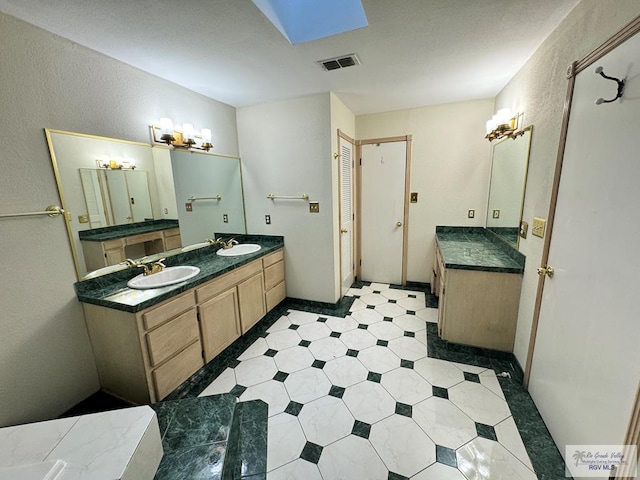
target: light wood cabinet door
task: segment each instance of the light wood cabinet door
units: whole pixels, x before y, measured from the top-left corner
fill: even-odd
[[[115,265],[122,262],[126,260],[124,250],[124,248],[120,247],[113,249],[105,250],[104,254],[105,258],[105,266]]]
[[[240,314],[238,304],[238,297],[236,288],[234,287],[198,306],[200,321],[200,325],[205,361],[208,362],[212,359],[240,336]]]
[[[242,329],[242,333],[245,333],[266,314],[264,287],[264,277],[262,271],[248,279],[238,285],[238,299],[240,307],[240,316]]]

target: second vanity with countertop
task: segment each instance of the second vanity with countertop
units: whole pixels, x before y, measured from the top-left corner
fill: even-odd
[[[135,403],[147,403],[161,400],[248,330],[286,297],[284,271],[284,242],[282,236],[248,236],[236,237],[242,243],[256,243],[262,247],[259,251],[241,256],[225,257],[216,255],[219,246],[211,246],[165,259],[166,265],[190,265],[200,268],[200,273],[191,279],[174,285],[144,290],[134,290],[127,287],[127,281],[141,272],[135,269],[129,269],[116,273],[76,283],[78,298],[82,303],[102,389],[107,392]]]
[[[450,342],[509,352],[513,351],[525,256],[493,233],[480,227],[438,227],[436,229],[436,251],[431,280],[431,292],[439,297],[438,333],[441,338]]]

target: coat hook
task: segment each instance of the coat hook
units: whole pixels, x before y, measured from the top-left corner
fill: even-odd
[[[609,103],[613,102],[622,97],[624,89],[625,83],[624,79],[620,79],[606,75],[603,71],[603,66],[598,66],[595,71],[596,74],[600,74],[603,78],[611,80],[617,82],[617,93],[615,98],[609,100],[605,100],[602,98],[598,98],[595,102],[597,106],[603,103]]]

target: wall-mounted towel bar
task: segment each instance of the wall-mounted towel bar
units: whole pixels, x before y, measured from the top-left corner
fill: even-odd
[[[35,212],[30,212],[10,214],[0,214],[0,218],[20,217],[35,216],[47,215],[50,217],[56,217],[60,215],[64,214],[64,210],[60,206],[51,205],[46,208],[45,211]]]
[[[300,196],[281,196],[271,193],[267,195],[267,198],[272,200],[277,199],[301,200],[308,201],[309,199],[309,195],[305,193]]]
[[[223,198],[222,197],[221,195],[217,195],[213,197],[198,197],[192,196],[187,199],[188,202],[194,202],[198,200],[215,200],[219,201]]]

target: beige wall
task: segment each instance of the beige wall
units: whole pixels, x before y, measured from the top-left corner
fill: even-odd
[[[547,218],[561,128],[563,108],[567,87],[566,71],[571,62],[580,59],[597,47],[640,13],[640,3],[636,0],[583,0],[545,41],[530,59],[496,98],[496,108],[510,107],[514,110],[524,112],[524,125],[534,124],[531,147],[527,186],[523,214],[523,219],[531,224],[534,217]],[[521,365],[525,365],[528,350],[538,279],[536,270],[540,265],[544,240],[530,235],[527,239],[521,239],[519,248],[526,255],[526,267],[523,282],[515,347],[515,354]]]
[[[171,116],[176,123],[190,121],[199,127],[208,126],[212,129],[217,152],[238,156],[235,109],[169,83],[8,16],[0,13],[0,103],[2,110],[0,125],[4,140],[0,152],[0,213],[36,211],[59,201],[43,129],[46,127],[145,142],[149,141],[148,125],[162,116]],[[0,329],[0,426],[53,418],[98,389],[98,382],[80,304],[76,300],[73,285],[76,279],[64,223],[60,218],[37,217],[33,218],[0,219],[0,263],[2,270]]]
[[[410,204],[408,262],[407,281],[429,282],[434,254],[434,238],[436,225],[484,226],[486,212],[491,156],[490,143],[484,139],[486,120],[494,114],[494,99],[481,100],[415,108],[378,114],[356,116],[356,138],[360,140],[411,134],[413,138],[413,146],[411,172],[411,191],[420,194],[418,203]],[[468,209],[475,209],[475,219],[467,218]]]

